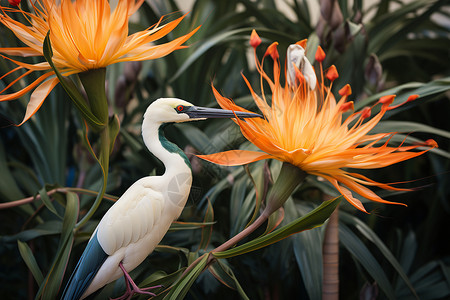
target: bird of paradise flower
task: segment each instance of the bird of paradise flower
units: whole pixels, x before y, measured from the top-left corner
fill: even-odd
[[[183,44],[196,32],[197,28],[185,35],[163,44],[155,45],[151,43],[169,34],[182,20],[184,16],[163,25],[161,20],[156,24],[144,30],[128,35],[128,22],[130,18],[142,4],[144,0],[119,0],[116,6],[112,11],[108,0],[79,0],[75,1],[69,0],[55,1],[51,0],[30,1],[33,12],[27,12],[19,8],[6,7],[0,6],[0,22],[14,33],[25,46],[19,47],[0,48],[0,56],[14,63],[18,66],[1,76],[0,80],[8,76],[12,76],[21,70],[25,71],[0,91],[0,102],[18,99],[27,93],[32,91],[25,115],[20,125],[29,119],[39,108],[47,96],[60,81],[48,61],[32,64],[13,59],[8,56],[34,57],[45,56],[44,41],[48,32],[52,43],[53,63],[55,68],[64,76],[105,68],[112,64],[127,61],[140,61],[160,58],[178,49],[184,48]],[[20,80],[37,71],[46,72],[30,84],[14,92],[7,94],[7,90],[19,84]],[[15,20],[8,14],[21,13],[29,22],[28,26]]]
[[[346,200],[359,210],[367,212],[361,202],[353,196],[351,190],[372,201],[394,204],[402,204],[384,200],[366,186],[373,186],[388,190],[407,190],[385,183],[377,182],[358,173],[346,169],[373,169],[387,166],[416,157],[437,146],[435,141],[431,140],[418,144],[406,146],[402,144],[390,147],[389,142],[395,132],[369,134],[387,111],[398,107],[403,104],[392,106],[395,95],[382,96],[375,105],[381,105],[380,111],[371,118],[371,107],[367,107],[344,118],[343,114],[354,108],[353,102],[347,100],[351,93],[350,85],[345,85],[339,92],[341,98],[337,102],[331,91],[333,81],[338,78],[337,69],[332,65],[323,75],[322,62],[325,58],[325,53],[319,45],[315,58],[320,64],[319,78],[305,55],[306,40],[290,46],[288,50],[285,72],[286,83],[283,87],[280,81],[281,73],[276,41],[268,47],[264,57],[271,56],[274,62],[272,80],[263,69],[264,58],[260,63],[256,56],[256,49],[262,41],[254,30],[251,36],[250,43],[254,48],[256,67],[261,76],[261,97],[254,91],[247,79],[243,76],[257,106],[264,115],[264,119],[235,120],[246,138],[262,151],[234,150],[207,155],[199,155],[199,157],[216,164],[230,166],[242,165],[268,158],[275,159],[294,165],[307,173],[325,178],[344,196]],[[213,92],[217,101],[222,108],[238,111],[247,111],[223,96],[213,86]],[[267,100],[268,96],[264,95],[264,80],[270,88],[271,106]],[[419,95],[411,95],[405,103],[416,99]],[[420,147],[426,147],[421,151],[410,151]],[[329,87],[325,83],[325,78],[330,82]]]

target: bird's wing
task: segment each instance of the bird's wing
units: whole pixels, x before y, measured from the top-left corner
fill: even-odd
[[[109,255],[113,254],[119,249],[139,240],[146,234],[151,231],[155,224],[159,219],[161,215],[163,207],[163,198],[160,192],[155,192],[152,188],[134,184],[123,195],[108,211],[102,219],[83,253],[65,289],[61,299],[68,300],[78,299],[82,296]]]
[[[162,194],[149,187],[145,187],[142,185],[134,185],[128,190],[122,196],[107,212],[98,225],[98,239],[101,246],[106,253],[111,255],[119,249],[139,240],[152,230],[161,216],[164,204],[163,198]]]
[[[97,232],[95,232],[93,236],[90,240],[69,280],[63,293],[61,299],[68,300],[79,299],[83,294],[89,285],[108,256],[106,252],[102,248],[99,243],[97,237]]]

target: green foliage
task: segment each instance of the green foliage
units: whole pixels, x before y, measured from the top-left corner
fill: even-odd
[[[239,105],[256,110],[241,76],[241,72],[253,83],[259,84],[252,57],[248,56],[248,41],[252,29],[256,28],[265,46],[278,40],[280,53],[290,44],[308,37],[308,57],[313,61],[315,48],[319,43],[327,54],[324,66],[336,65],[341,76],[333,87],[337,90],[347,83],[351,84],[356,108],[373,105],[383,94],[397,94],[395,104],[404,102],[410,94],[419,94],[421,98],[397,110],[391,111],[373,132],[398,131],[399,143],[405,138],[409,143],[434,138],[440,147],[423,156],[388,168],[367,171],[363,174],[382,182],[404,181],[404,185],[416,189],[411,192],[379,192],[385,199],[408,203],[408,208],[366,203],[370,216],[357,212],[344,201],[340,204],[340,231],[341,253],[340,283],[342,299],[370,298],[378,294],[380,299],[444,299],[450,296],[450,249],[447,241],[450,211],[449,166],[450,149],[448,40],[450,36],[448,0],[413,0],[401,5],[396,1],[337,1],[339,7],[319,20],[320,9],[314,6],[316,1],[296,0],[286,1],[214,0],[196,0],[181,26],[160,42],[165,42],[198,26],[202,26],[189,42],[190,46],[155,61],[119,64],[108,67],[106,75],[108,86],[107,94],[111,117],[106,125],[85,106],[83,97],[78,91],[76,78],[55,88],[36,115],[21,127],[0,128],[0,288],[4,299],[57,299],[96,225],[113,202],[138,178],[163,173],[163,165],[148,152],[140,136],[141,117],[148,105],[157,98],[175,96],[202,106],[217,106],[210,87],[211,83]],[[279,162],[258,162],[246,167],[223,168],[200,162],[192,153],[207,154],[229,149],[251,148],[231,120],[210,120],[193,124],[172,125],[166,129],[167,138],[183,148],[191,160],[194,180],[190,198],[179,222],[174,223],[161,244],[131,275],[141,287],[163,284],[163,288],[156,290],[158,299],[293,299],[317,299],[321,296],[323,227],[312,229],[326,220],[339,201],[321,202],[324,194],[338,196],[334,188],[311,176],[296,190],[285,204],[261,227],[235,247],[215,254],[215,249],[255,221],[269,189],[280,168]],[[169,20],[181,14],[177,1],[146,1],[138,12],[139,18],[129,27],[132,32],[156,23],[162,15]],[[23,116],[28,98],[24,96],[20,101],[0,102],[0,124],[17,123]],[[126,287],[122,279],[106,286],[94,299],[121,295]],[[0,26],[0,47],[13,47],[20,44],[5,27]],[[9,72],[14,64],[0,58],[0,75]],[[0,91],[12,81],[6,77],[0,80]],[[51,63],[51,47],[47,39],[46,59]],[[96,133],[88,131],[83,118]],[[324,7],[333,1],[321,1]],[[23,205],[13,205],[19,199]],[[23,23],[25,16],[17,16]]]

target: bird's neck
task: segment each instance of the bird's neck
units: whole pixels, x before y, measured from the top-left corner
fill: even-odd
[[[191,165],[185,153],[176,145],[168,140],[167,139],[164,134],[164,128],[169,124],[165,123],[148,122],[150,123],[143,124],[143,136],[144,142],[151,153],[155,155],[164,165],[166,169],[165,174],[174,172],[178,173],[182,171],[187,172],[191,175]]]
[[[173,143],[167,140],[164,134],[164,128],[167,124],[164,123],[148,122],[143,123],[143,138],[147,148],[165,165],[164,181],[168,183],[167,192],[172,194],[170,197],[173,203],[179,206],[184,206],[185,202],[190,191],[192,180],[192,176],[191,165],[185,153],[177,146]]]

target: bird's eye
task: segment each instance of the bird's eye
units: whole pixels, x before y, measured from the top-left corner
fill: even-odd
[[[177,113],[178,112],[181,112],[186,108],[182,105],[178,105],[176,108]]]

